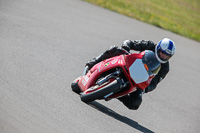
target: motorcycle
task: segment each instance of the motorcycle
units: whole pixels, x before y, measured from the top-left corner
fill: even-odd
[[[158,72],[160,69],[160,62],[157,60],[154,52],[147,50],[144,51],[139,53],[130,53],[126,55],[121,55],[110,58],[102,61],[93,66],[89,71],[87,67],[85,67],[83,75],[74,80],[71,85],[72,90],[77,93],[80,94],[80,97],[83,102],[90,102],[95,100],[99,100],[103,99],[107,101],[112,99],[115,98],[119,98],[135,91],[138,89],[142,89],[144,92],[144,90],[150,83],[153,78]]]

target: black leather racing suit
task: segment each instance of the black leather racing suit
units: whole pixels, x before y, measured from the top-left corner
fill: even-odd
[[[85,64],[90,68],[99,62],[109,58],[123,54],[127,54],[126,50],[127,51],[134,50],[139,51],[150,50],[154,52],[155,52],[155,46],[157,45],[153,42],[152,41],[138,40],[130,41],[132,40],[125,40],[122,45],[122,49],[118,48],[117,46],[113,46],[97,57],[91,60],[87,63]],[[139,89],[138,90],[128,95],[118,98],[124,105],[130,109],[137,110],[139,107],[142,102],[142,91],[143,90]],[[149,86],[145,89],[145,93],[152,91],[155,89],[157,85],[161,80],[165,78],[165,77],[169,71],[169,62],[163,64],[161,64],[161,68],[157,75],[153,78]]]

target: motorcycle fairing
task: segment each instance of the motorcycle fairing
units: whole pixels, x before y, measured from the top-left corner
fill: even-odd
[[[144,64],[143,66],[141,60],[144,54],[144,52],[141,53],[137,53],[128,55],[122,55],[113,57],[105,60],[97,64],[90,69],[86,75],[85,75],[81,78],[80,79],[78,83],[79,86],[82,91],[83,92],[92,86],[94,86],[97,79],[103,73],[114,68],[121,67],[126,76],[126,78],[134,82],[134,83],[130,85],[130,89],[127,90],[120,94],[115,94],[108,97],[109,98],[113,98],[124,95],[128,94],[135,91],[137,87],[143,90],[148,86],[151,81],[152,78],[148,76],[145,72]],[[139,71],[143,73],[140,75]],[[141,77],[144,76],[144,78]],[[138,67],[136,66],[139,65]]]
[[[125,66],[124,55],[119,55],[121,56],[116,56],[105,60],[99,63],[98,63],[90,69],[86,75],[81,78],[78,84],[81,90],[84,91],[86,90],[95,84],[96,79],[103,73],[109,70],[117,67],[121,67],[123,68],[124,64]],[[89,79],[90,80],[85,80],[85,79]]]

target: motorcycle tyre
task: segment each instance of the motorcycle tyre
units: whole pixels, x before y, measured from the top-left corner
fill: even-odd
[[[114,81],[100,89],[90,93],[86,94],[82,93],[80,96],[80,97],[82,101],[88,103],[86,102],[90,102],[93,101],[97,99],[101,99],[105,96],[111,93],[112,92],[114,92],[120,88],[120,86],[117,79],[114,80]]]
[[[82,93],[81,92],[81,91],[78,85],[78,82],[73,81],[71,85],[72,91],[73,91],[78,94]]]

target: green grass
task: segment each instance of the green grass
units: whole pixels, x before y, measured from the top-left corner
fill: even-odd
[[[83,0],[97,5],[111,10],[128,16],[154,25],[181,35],[195,40],[200,41],[200,0]]]

